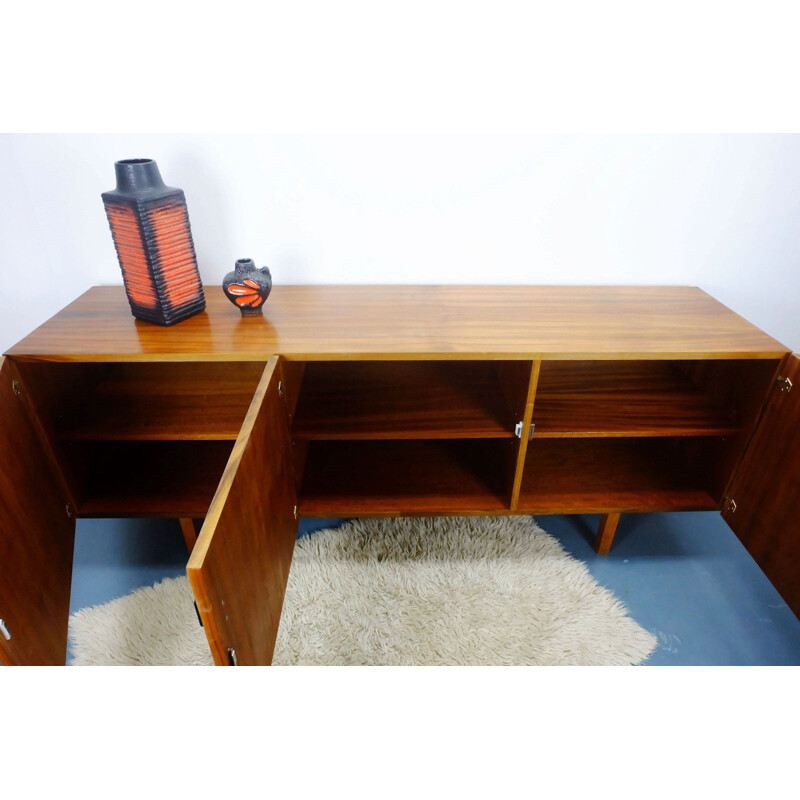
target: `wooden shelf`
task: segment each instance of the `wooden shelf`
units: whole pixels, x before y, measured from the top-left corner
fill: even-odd
[[[534,438],[689,436],[725,435],[736,432],[741,427],[699,389],[672,363],[655,361],[617,362],[554,361],[542,363],[533,414]]]
[[[83,484],[87,489],[78,510],[80,516],[93,517],[148,516],[199,518],[205,516],[223,473],[232,449],[232,442],[124,442],[80,444],[86,471]]]
[[[97,366],[97,383],[83,402],[62,420],[59,427],[59,437],[71,441],[169,441],[196,440],[235,441],[241,427],[263,369],[263,364],[245,362],[238,364],[122,364]]]
[[[715,441],[703,439],[634,439],[533,440],[528,449],[518,507],[518,511],[532,513],[606,513],[612,511],[658,511],[715,509],[719,505],[705,487],[709,477],[707,468]]]
[[[383,439],[510,438],[514,436],[514,421],[498,376],[497,365],[491,362],[366,362],[310,362],[306,368],[292,430],[294,439]]]
[[[342,441],[312,442],[309,447],[301,493],[300,512],[303,516],[373,516],[434,513],[473,514],[501,512],[508,509],[510,486],[508,477],[507,443],[483,441],[425,440],[399,441]]]

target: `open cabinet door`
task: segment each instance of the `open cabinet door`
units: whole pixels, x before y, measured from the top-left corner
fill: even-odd
[[[766,409],[734,480],[722,512],[724,518],[796,615],[800,617],[800,357],[795,353],[787,362],[780,376],[791,381],[778,383],[772,392]]]
[[[287,413],[281,396],[279,358],[273,357],[265,369],[187,567],[198,609],[216,664],[269,665],[272,659],[297,530],[296,493]]]
[[[0,662],[5,665],[65,665],[75,529],[75,521],[60,473],[40,434],[26,389],[13,362],[0,356],[0,620]]]

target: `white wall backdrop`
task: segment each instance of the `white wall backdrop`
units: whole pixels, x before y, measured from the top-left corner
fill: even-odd
[[[4,350],[91,285],[122,283],[99,193],[114,186],[113,161],[123,158],[157,158],[165,183],[185,189],[202,278],[206,284],[218,283],[239,256],[270,266],[276,283],[420,282],[439,283],[697,284],[789,346],[800,350],[800,135],[455,137],[443,136],[389,137],[258,135],[8,135],[0,137],[0,345]]]

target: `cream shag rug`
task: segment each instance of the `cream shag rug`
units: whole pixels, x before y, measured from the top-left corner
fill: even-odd
[[[441,517],[356,520],[297,540],[274,658],[277,665],[626,665],[643,663],[656,647],[656,638],[631,619],[621,601],[594,581],[585,565],[570,556],[529,517]],[[196,616],[188,580],[181,576],[71,615],[70,638],[75,665],[211,665],[210,651]]]

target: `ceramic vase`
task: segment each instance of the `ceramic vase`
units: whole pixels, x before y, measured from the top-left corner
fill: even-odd
[[[115,162],[117,187],[102,196],[123,276],[125,288],[132,312],[135,317],[165,326],[173,325],[205,309],[205,298],[197,265],[184,192],[165,185],[155,161],[151,159],[131,159]]]
[[[223,280],[223,290],[230,301],[236,305],[244,316],[249,316],[261,314],[263,310],[263,305],[270,293],[272,286],[272,280],[270,271],[268,267],[257,268],[253,259],[245,258],[236,261],[234,270],[228,273]]]

